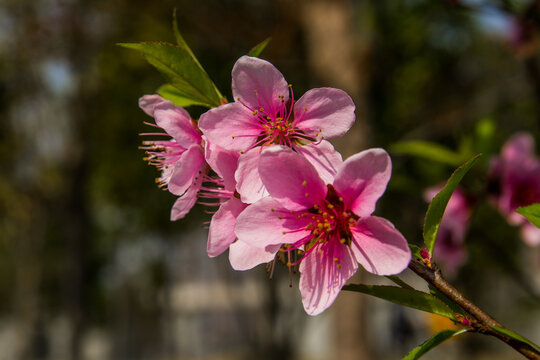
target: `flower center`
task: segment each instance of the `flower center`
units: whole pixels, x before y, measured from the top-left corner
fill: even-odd
[[[280,145],[287,146],[291,148],[313,142],[316,146],[323,138],[320,134],[320,130],[315,132],[314,136],[309,136],[295,125],[294,112],[294,96],[291,85],[289,85],[291,96],[291,101],[285,101],[285,95],[277,95],[279,101],[276,109],[265,109],[260,100],[258,90],[253,90],[257,96],[259,109],[252,109],[239,98],[238,101],[252,112],[252,115],[260,125],[261,132],[257,135],[257,141],[244,151],[247,151],[255,147],[261,147],[275,145]]]
[[[342,197],[338,195],[332,185],[328,185],[328,192],[326,197],[321,204],[316,205],[300,216],[305,217],[311,217],[311,222],[303,229],[310,232],[310,234],[293,244],[285,246],[282,250],[287,251],[299,249],[303,246],[303,253],[300,259],[294,263],[288,263],[289,266],[295,265],[312,252],[316,251],[320,254],[325,254],[332,257],[338,268],[341,268],[340,260],[341,254],[341,249],[342,245],[351,246],[352,236],[350,227],[356,223],[359,217],[347,209]]]

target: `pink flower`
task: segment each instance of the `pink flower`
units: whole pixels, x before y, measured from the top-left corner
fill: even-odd
[[[512,224],[521,226],[521,234],[526,243],[531,246],[535,246],[540,244],[540,230],[530,223],[526,218],[515,212],[518,207],[525,206],[540,202],[540,159],[534,156],[534,139],[530,134],[524,133],[518,133],[513,136],[504,146],[501,152],[501,156],[492,160],[491,174],[492,180],[498,183],[498,188],[495,197],[496,204],[499,210],[507,219]]]
[[[467,253],[464,247],[464,241],[470,218],[470,206],[464,194],[460,188],[457,188],[450,199],[446,208],[437,236],[434,252],[434,258],[442,267],[446,274],[451,277],[456,275],[458,270],[465,262],[467,258]],[[441,186],[432,188],[426,190],[424,194],[425,201],[431,202],[434,197],[442,188]]]
[[[263,147],[277,144],[289,147],[305,156],[320,173],[323,179],[330,181],[335,170],[335,165],[340,163],[341,155],[333,149],[332,145],[324,140],[343,135],[352,125],[355,119],[353,101],[344,91],[332,88],[318,88],[310,90],[295,102],[291,89],[280,72],[269,62],[253,57],[243,56],[236,63],[232,71],[232,91],[236,102],[223,105],[212,109],[202,115],[199,124],[201,130],[210,141],[224,148],[241,152],[236,178],[237,182],[236,188],[244,202],[251,203],[267,195],[257,171],[258,161]],[[289,100],[289,90],[292,96]]]
[[[171,213],[171,220],[176,220],[185,216],[194,205],[203,179],[202,175],[206,165],[204,158],[201,135],[196,128],[189,114],[183,108],[175,106],[170,102],[157,95],[146,95],[139,99],[139,105],[144,112],[155,118],[155,124],[148,124],[165,132],[146,133],[142,135],[164,136],[164,140],[143,141],[142,149],[146,150],[147,157],[145,158],[150,164],[155,166],[161,171],[161,175],[156,181],[160,186],[165,188],[174,194],[180,196],[173,206]]]
[[[199,199],[206,199],[206,201],[199,200],[200,204],[219,208],[213,214],[209,226],[209,232],[207,246],[208,257],[216,257],[229,249],[229,259],[232,267],[236,270],[247,270],[259,264],[271,261],[279,249],[279,246],[266,249],[260,249],[244,243],[237,242],[234,227],[238,216],[248,205],[240,200],[235,192],[236,183],[234,177],[238,160],[238,153],[223,149],[218,146],[206,141],[205,154],[207,162],[217,176],[204,175],[204,182],[198,194]],[[218,202],[207,202],[210,199]]]
[[[300,263],[300,287],[304,307],[307,313],[313,315],[319,314],[332,304],[344,284],[356,271],[359,263],[371,273],[382,275],[399,273],[408,265],[411,255],[406,240],[390,222],[380,217],[371,216],[378,198],[383,194],[391,174],[391,162],[387,153],[381,149],[366,150],[351,157],[340,165],[331,184],[327,185],[313,165],[300,155],[282,146],[277,146],[266,150],[260,155],[259,168],[260,176],[270,195],[251,205],[238,216],[235,229],[238,240],[259,248],[284,244],[282,248],[290,257],[289,267]]]

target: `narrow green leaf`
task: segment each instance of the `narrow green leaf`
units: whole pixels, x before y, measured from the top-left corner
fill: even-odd
[[[215,107],[220,105],[221,98],[214,85],[207,74],[193,58],[188,51],[172,44],[156,42],[142,42],[144,43],[120,44],[121,46],[142,52],[145,56],[148,62],[158,69],[170,84],[176,88],[181,96],[209,107]]]
[[[395,275],[391,275],[387,276],[384,276],[396,284],[403,288],[414,290],[414,288],[409,285],[397,276]]]
[[[465,317],[467,316],[467,313],[456,304],[434,287],[430,284],[428,284],[428,287],[431,294],[439,299],[447,305],[454,313],[459,314]]]
[[[402,142],[396,143],[390,147],[390,151],[398,154],[411,155],[455,166],[459,165],[464,160],[462,155],[436,143],[425,141],[406,141]]]
[[[467,329],[460,329],[458,330],[444,330],[436,334],[432,337],[417,347],[412,350],[409,354],[405,356],[402,360],[415,360],[420,358],[426,353],[441,343],[452,337],[459,335],[470,330]]]
[[[185,40],[181,34],[179,30],[177,18],[176,13],[176,9],[174,9],[173,14],[173,30],[178,47],[185,50],[187,52],[194,62],[205,75],[206,72]],[[218,95],[220,99],[224,98],[219,91],[212,81],[212,85],[215,91]]]
[[[445,186],[433,199],[428,208],[425,219],[423,231],[423,236],[426,247],[432,256],[436,238],[444,212],[450,198],[458,185],[464,176],[469,170],[481,154],[478,154],[456,169],[449,179]]]
[[[540,228],[540,203],[536,203],[528,206],[521,207],[516,210],[517,212],[525,217],[534,225],[539,228]]]
[[[514,339],[527,344],[537,351],[540,351],[540,346],[534,343],[528,339],[520,335],[509,329],[496,326],[491,326],[491,328],[499,333],[500,333]]]
[[[364,293],[370,295],[405,306],[419,310],[443,316],[454,320],[454,312],[444,303],[433,295],[412,289],[390,286],[371,285],[359,284],[350,284],[343,287],[344,290]]]
[[[257,57],[259,56],[266,47],[270,41],[271,39],[271,37],[269,37],[267,38],[255,46],[248,52],[248,56]]]
[[[171,101],[174,105],[186,108],[193,105],[207,106],[207,104],[200,102],[194,100],[189,98],[184,97],[175,87],[169,84],[166,84],[161,86],[161,87],[157,89],[157,93],[166,99]]]

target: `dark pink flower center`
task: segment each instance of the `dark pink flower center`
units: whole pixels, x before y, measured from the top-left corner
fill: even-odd
[[[260,101],[257,90],[255,90],[259,104],[259,109],[253,109],[238,99],[239,102],[251,111],[253,116],[260,126],[260,132],[257,136],[257,141],[245,151],[258,146],[265,147],[263,146],[280,145],[287,146],[291,148],[308,143],[313,143],[317,144],[323,140],[320,129],[301,129],[297,126],[294,117],[294,105],[295,103],[291,85],[289,85],[291,92],[291,100],[286,102],[284,95],[278,95],[279,104],[277,109],[265,109]],[[309,130],[310,134],[305,133]]]
[[[307,211],[296,217],[311,217],[311,222],[303,229],[310,232],[310,234],[293,244],[284,247],[284,251],[299,249],[303,246],[303,253],[301,259],[295,263],[288,263],[289,266],[295,265],[312,252],[316,251],[320,254],[325,254],[332,257],[339,269],[341,267],[340,260],[341,249],[343,245],[351,246],[352,237],[350,227],[355,224],[359,217],[349,210],[348,210],[342,198],[336,192],[332,185],[328,185],[328,192],[326,197],[323,202],[313,207]]]

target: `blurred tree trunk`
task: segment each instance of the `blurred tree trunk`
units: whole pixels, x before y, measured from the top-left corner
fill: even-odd
[[[348,92],[356,105],[356,122],[352,129],[343,137],[332,141],[345,158],[352,154],[365,149],[369,144],[370,127],[368,123],[368,108],[367,93],[370,79],[369,72],[371,22],[367,21],[371,13],[369,3],[354,4],[362,9],[355,9],[351,1],[319,0],[313,1],[303,0],[298,13],[305,38],[308,63],[311,72],[329,86],[340,88]],[[344,360],[371,359],[365,336],[366,332],[364,318],[365,309],[363,297],[356,294],[340,294],[334,306],[335,357]],[[357,17],[361,13],[363,22]],[[359,278],[359,273],[353,279]]]

